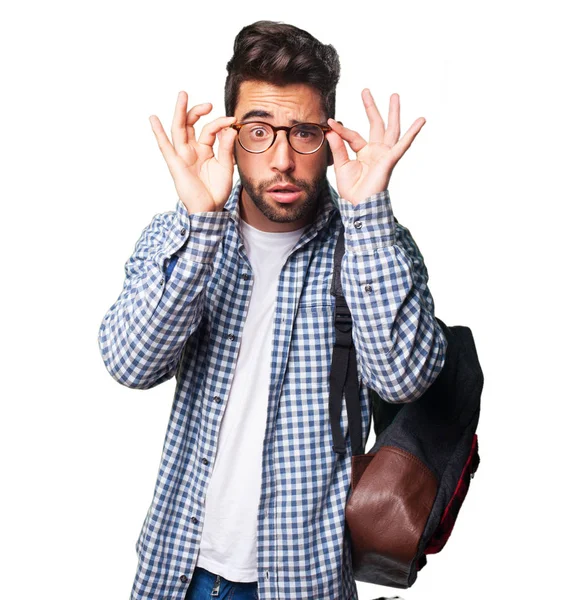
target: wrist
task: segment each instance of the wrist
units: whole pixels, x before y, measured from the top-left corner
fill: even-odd
[[[179,198],[186,209],[189,215],[202,213],[215,212],[217,208],[216,204],[211,200],[203,200],[199,201],[192,198],[189,201],[181,197]]]

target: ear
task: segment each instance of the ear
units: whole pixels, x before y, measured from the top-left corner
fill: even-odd
[[[334,163],[333,155],[330,146],[330,145],[327,140],[326,142],[327,148],[327,165],[331,167]],[[341,125],[342,125],[342,121],[336,121]]]
[[[331,166],[334,164],[333,155],[330,146],[327,140],[326,144],[327,148],[327,166]]]

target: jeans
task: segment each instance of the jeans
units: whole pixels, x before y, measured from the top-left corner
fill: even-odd
[[[232,582],[218,575],[212,573],[200,567],[196,567],[184,600],[258,600],[257,582]]]

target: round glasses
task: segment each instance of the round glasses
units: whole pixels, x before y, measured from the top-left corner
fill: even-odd
[[[312,123],[300,123],[290,127],[284,126],[276,127],[264,122],[250,122],[241,124],[233,124],[229,127],[237,130],[239,143],[243,149],[251,153],[261,153],[266,151],[274,144],[278,131],[282,130],[286,132],[288,142],[293,150],[301,154],[311,154],[319,150],[325,139],[325,133],[331,130],[330,127]]]

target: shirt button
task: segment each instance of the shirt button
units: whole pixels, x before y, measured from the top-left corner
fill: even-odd
[[[194,524],[197,524],[198,523],[198,519],[196,517],[192,517],[191,520]]]
[[[354,227],[359,230],[360,229],[362,228],[363,223],[360,221],[355,221],[354,223]]]
[[[234,341],[235,340],[235,336],[233,334],[229,334],[227,337],[230,341]]]
[[[244,273],[242,276],[243,280],[248,281],[250,277],[248,273]]]
[[[366,292],[371,292],[372,290],[372,286],[368,284],[364,288]]]
[[[185,583],[189,580],[188,579],[186,575],[182,575],[180,578],[181,582]]]
[[[203,458],[202,461],[204,465],[208,465],[209,461],[205,458]]]
[[[164,283],[164,279],[161,279],[159,282],[159,286],[162,286]]]
[[[184,236],[186,233],[186,229],[184,228],[182,228],[180,232],[181,236]]]
[[[220,396],[216,396],[213,398],[215,402],[220,403],[221,401],[221,400]]]
[[[270,580],[269,579],[269,571],[265,571],[265,573],[266,579]]]

